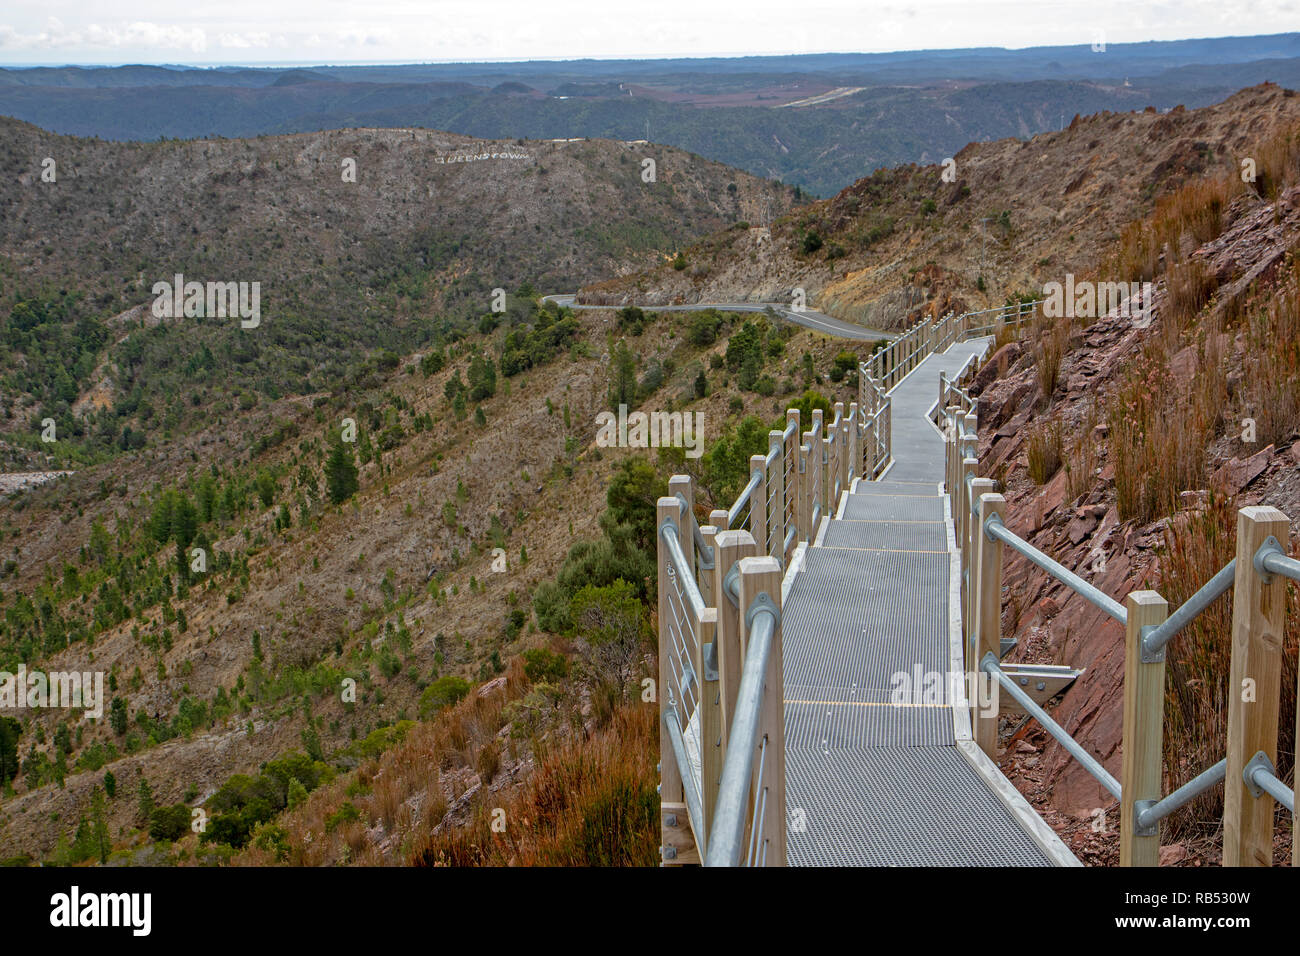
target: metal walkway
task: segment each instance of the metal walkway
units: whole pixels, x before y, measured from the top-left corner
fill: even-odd
[[[972,353],[984,353],[989,339],[959,343],[930,356],[892,390],[892,445],[895,462],[880,482],[859,482],[794,563],[782,619],[783,636],[789,863],[793,865],[1054,865],[1064,858],[1053,837],[990,761],[970,742],[970,718],[961,681],[962,647],[951,621],[955,577],[954,540],[946,498],[942,494],[944,436],[925,417],[936,398],[940,371],[955,373]],[[914,694],[906,705],[891,703],[904,678]]]

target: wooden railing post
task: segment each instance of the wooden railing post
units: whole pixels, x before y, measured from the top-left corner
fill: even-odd
[[[715,607],[717,603],[714,587],[713,573],[702,564],[697,570],[697,583],[703,600],[706,607]],[[699,527],[704,548],[712,550],[716,562],[716,536],[721,528],[725,528],[725,522],[720,527],[711,523]],[[711,516],[721,513],[725,520],[726,512],[720,512],[714,511]],[[701,562],[706,557],[702,553]]]
[[[714,572],[715,591],[718,595],[716,633],[720,692],[721,732],[724,755],[732,724],[743,664],[740,615],[737,607],[724,589],[724,581],[729,571],[743,558],[753,557],[757,552],[757,545],[752,535],[745,530],[721,531],[716,538],[716,556]]]
[[[665,865],[681,865],[688,862],[698,862],[699,854],[689,825],[683,782],[667,731],[667,715],[674,704],[670,702],[674,685],[671,661],[674,650],[670,631],[672,611],[667,595],[670,584],[668,568],[671,560],[662,535],[657,532],[666,520],[680,528],[680,503],[676,496],[658,498],[656,510],[656,533],[658,564],[658,682],[656,691],[659,708],[659,750],[661,821],[661,848],[674,848],[676,856],[663,861]]]
[[[748,629],[744,624],[745,616],[759,594],[765,593],[777,610],[777,620],[767,667],[759,723],[759,742],[766,741],[767,752],[763,761],[763,775],[752,780],[751,807],[760,803],[766,790],[766,802],[762,817],[762,828],[758,835],[755,863],[765,858],[765,866],[786,866],[786,818],[783,669],[780,617],[782,573],[781,564],[768,556],[741,559],[740,616],[744,629],[744,645],[748,649]],[[749,847],[751,840],[750,827],[747,823],[743,847]]]
[[[1144,590],[1129,593],[1126,600],[1126,633],[1123,705],[1120,837],[1120,865],[1152,867],[1159,865],[1159,833],[1140,834],[1137,825],[1137,801],[1159,801],[1161,792],[1165,666],[1163,653],[1152,656],[1142,654],[1143,629],[1160,625],[1168,616],[1168,604],[1156,591]]]
[[[827,510],[824,474],[824,417],[822,409],[813,409],[812,414],[812,428],[810,435],[807,464],[808,473],[813,476],[812,481],[814,491],[810,504],[810,514],[820,503],[821,515],[825,515]],[[815,536],[817,529],[811,528],[810,535]]]
[[[956,511],[956,499],[957,479],[963,457],[960,453],[960,446],[958,429],[959,415],[959,409],[955,406],[949,406],[946,410],[947,418],[947,433],[949,437],[948,449],[949,453],[949,466],[945,476],[945,488],[953,497],[954,519]]]
[[[786,531],[785,494],[785,470],[786,462],[784,432],[772,429],[769,433],[769,450],[774,446],[781,450],[773,466],[775,471],[768,479],[768,489],[771,500],[771,509],[768,514],[768,525],[769,540],[766,553],[784,562],[784,543]]]
[[[791,518],[797,529],[795,545],[809,537],[805,515],[805,497],[807,493],[806,475],[802,451],[802,435],[800,429],[800,413],[798,409],[787,409],[787,431],[791,423],[794,425],[793,434],[786,442],[785,448],[789,456],[791,486],[785,490],[789,504],[787,510],[791,512]]]
[[[974,515],[968,511],[966,515],[967,534],[957,540],[962,558],[962,573],[959,592],[968,671],[978,671],[979,663],[983,656],[977,637],[980,612],[977,602],[983,598],[980,563],[985,548],[992,544],[997,544],[998,562],[998,592],[995,598],[1000,608],[1001,541],[989,542],[983,534],[983,517]],[[962,501],[978,512],[984,495],[995,495],[996,482],[986,478],[976,478],[971,482],[968,501],[963,487]],[[990,648],[1000,660],[1000,624],[997,642]],[[996,510],[999,515],[1004,514],[1004,510]],[[1004,505],[998,504],[998,509],[1002,509]],[[998,501],[1005,500],[997,496]]]
[[[696,545],[694,537],[695,527],[693,482],[691,476],[681,475],[671,476],[668,483],[669,495],[680,495],[686,502],[685,510],[681,512],[678,522],[680,529],[680,542],[692,579],[697,579]]]
[[[1272,864],[1274,801],[1267,793],[1255,799],[1242,779],[1245,765],[1262,750],[1276,766],[1281,684],[1281,657],[1286,608],[1286,579],[1276,574],[1266,583],[1254,567],[1254,556],[1270,536],[1281,542],[1288,542],[1289,521],[1286,515],[1272,506],[1243,507],[1238,513],[1230,674],[1228,684],[1227,757],[1223,829],[1223,866],[1268,866]]]
[[[846,438],[847,449],[846,464],[846,488],[861,474],[861,456],[859,438],[861,408],[857,402],[850,402],[849,409],[848,428]]]
[[[767,507],[767,467],[765,455],[755,455],[750,458],[750,473],[758,472],[761,476],[750,498],[750,510],[749,531],[766,554],[768,538]]]
[[[1000,660],[1001,619],[1002,541],[988,538],[983,531],[992,516],[1005,514],[1005,497],[989,492],[979,496],[978,540],[974,543],[975,569],[969,584],[974,598],[974,661],[967,671],[977,676],[970,682],[974,689],[972,721],[975,742],[990,759],[996,761],[998,736],[998,696],[995,678],[983,672],[979,664],[989,652]]]

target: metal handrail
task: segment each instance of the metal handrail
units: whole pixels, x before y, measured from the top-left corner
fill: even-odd
[[[756,470],[751,473],[749,481],[728,511],[728,525],[733,526],[738,518],[745,504],[751,502],[752,495],[763,477],[763,471]]]
[[[767,669],[774,642],[776,615],[772,609],[764,608],[755,612],[750,628],[741,681],[737,696],[713,819],[713,830],[708,840],[705,866],[738,866],[743,847],[745,819],[752,777],[754,752],[757,745]]]
[[[1300,561],[1290,558],[1275,539],[1270,537],[1257,552],[1254,558],[1255,569],[1263,575],[1279,574],[1292,580],[1300,581]]]
[[[989,651],[981,661],[981,669],[996,678],[1001,686],[1030,714],[1095,778],[1117,799],[1121,798],[1121,784],[1066,731],[1047,714],[1045,710],[1026,693],[1020,689],[1012,679],[1003,672],[995,655]]]
[[[690,568],[680,542],[677,527],[666,520],[659,530],[668,549],[670,557],[681,579],[684,583],[683,590],[690,602],[692,611],[699,619],[707,607],[694,576],[690,572]]]
[[[1179,633],[1218,599],[1234,586],[1236,570],[1235,557],[1161,624],[1142,632],[1142,651],[1145,656],[1150,657],[1161,654],[1171,639]]]
[[[1265,792],[1294,815],[1295,811],[1295,791],[1285,786],[1275,772],[1272,762],[1263,751],[1259,751],[1243,768],[1243,780],[1252,791],[1259,790]],[[1260,794],[1254,793],[1257,799]]]
[[[678,713],[674,707],[665,717],[671,748],[679,769],[693,831],[697,825],[702,829],[696,832],[698,840],[704,841],[708,837],[703,831],[705,821],[700,783],[696,778],[686,750],[685,740]]]
[[[1121,623],[1127,624],[1127,613],[1123,606],[1086,581],[1046,555],[1010,531],[997,514],[992,514],[984,524],[985,534],[991,540],[998,539],[1028,559],[1034,564]]]
[[[1227,759],[1225,758],[1204,771],[1192,780],[1158,801],[1139,800],[1134,803],[1136,815],[1136,829],[1140,834],[1149,835],[1154,834],[1156,825],[1167,816],[1226,778]]]

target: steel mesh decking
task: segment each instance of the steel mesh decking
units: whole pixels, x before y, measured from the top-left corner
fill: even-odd
[[[937,483],[933,481],[925,482],[907,482],[887,480],[879,481],[859,481],[853,495],[889,495],[912,496],[934,496],[937,492]]]
[[[986,343],[964,343],[929,359],[892,393],[893,465],[885,481],[861,482],[847,500],[844,519],[830,521],[821,545],[809,548],[782,610],[789,861],[793,865],[1050,865],[1050,861],[956,748],[951,698],[949,601],[951,562],[939,482],[943,469],[943,438],[923,418],[937,391],[939,370],[955,373],[971,352],[984,349]],[[896,706],[900,685],[913,692],[906,706]]]
[[[830,523],[822,544],[827,547],[866,549],[881,549],[901,551],[923,551],[948,553],[944,525],[938,522],[907,522],[842,520]]]
[[[954,747],[881,747],[824,752],[808,747],[791,748],[787,743],[787,800],[790,819],[787,854],[790,865],[945,866],[1046,866],[1050,863]]]
[[[939,497],[863,495],[849,495],[842,518],[849,520],[893,521],[919,521],[942,522],[944,517],[943,501]]]

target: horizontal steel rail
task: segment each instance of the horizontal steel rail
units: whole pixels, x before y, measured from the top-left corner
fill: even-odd
[[[1234,558],[1160,625],[1148,631],[1144,631],[1142,639],[1144,656],[1151,657],[1162,653],[1168,642],[1235,585],[1236,559]]]
[[[1121,623],[1127,623],[1127,614],[1123,606],[1086,581],[1046,555],[1010,531],[996,514],[985,525],[986,535],[991,539],[998,539],[1034,564]]]
[[[1159,821],[1225,779],[1227,762],[1225,758],[1204,771],[1192,780],[1158,801],[1135,801],[1135,809],[1137,816],[1136,827],[1140,835],[1153,835]]]
[[[1259,795],[1258,791],[1262,791],[1270,796],[1294,815],[1295,811],[1295,795],[1293,790],[1285,786],[1276,773],[1272,763],[1265,753],[1260,751],[1243,768],[1243,779],[1257,799]]]
[[[1275,539],[1270,538],[1259,550],[1255,556],[1254,563],[1256,570],[1265,575],[1278,574],[1296,581],[1300,581],[1300,562],[1288,556]]]
[[[763,473],[756,469],[751,475],[748,482],[728,511],[728,527],[734,526],[745,505],[751,502],[752,495],[763,478]]]
[[[672,561],[683,583],[682,589],[689,601],[697,620],[702,617],[706,606],[696,581],[684,554],[675,526],[666,521],[661,528],[660,533],[668,549]]]
[[[1002,671],[994,654],[990,652],[981,660],[981,669],[996,678],[1001,686],[1009,692],[1026,713],[1031,715],[1095,778],[1117,799],[1121,799],[1121,788],[1119,782],[1090,754],[1071,736],[1047,714],[1045,710],[1026,693],[1018,687],[1014,681]]]
[[[691,817],[692,827],[704,825],[703,803],[700,786],[686,750],[685,740],[676,709],[671,709],[663,720],[667,727],[671,746],[680,774],[686,799],[687,807]],[[707,839],[707,834],[698,834],[700,839]]]
[[[709,836],[705,866],[737,866],[744,847],[744,826],[747,815],[754,754],[758,739],[766,673],[775,635],[776,615],[771,609],[755,612],[749,633],[743,669],[714,812],[712,832]]]

